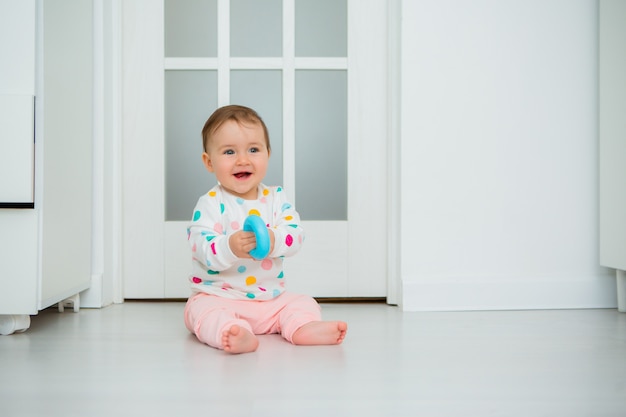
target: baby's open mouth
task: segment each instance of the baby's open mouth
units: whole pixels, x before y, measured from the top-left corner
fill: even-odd
[[[235,173],[234,176],[239,179],[244,179],[248,178],[251,174],[250,172],[238,172],[240,173]]]

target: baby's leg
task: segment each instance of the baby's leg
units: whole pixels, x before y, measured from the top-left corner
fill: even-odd
[[[292,343],[298,345],[323,345],[338,344],[342,342],[345,337],[347,326],[346,322],[336,321],[322,321],[320,307],[312,297],[288,293],[284,293],[281,297],[285,297],[286,302],[281,314],[281,323],[282,333],[285,338]]]
[[[258,342],[248,322],[237,317],[235,313],[236,307],[231,300],[204,294],[197,294],[188,301],[185,310],[185,322],[188,329],[202,342],[216,348],[232,353],[250,352],[256,350]]]

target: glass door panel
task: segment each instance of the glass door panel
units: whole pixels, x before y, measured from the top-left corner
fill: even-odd
[[[277,57],[282,55],[282,0],[231,0],[230,5],[230,54],[234,57]]]
[[[217,57],[217,0],[165,0],[165,56],[170,57]]]
[[[347,57],[347,0],[295,0],[295,56],[300,57]]]
[[[347,185],[348,179],[347,160],[347,72],[343,70],[297,70],[296,74],[295,119],[296,133],[295,154],[296,182],[296,201],[302,220],[347,220]]]
[[[165,213],[166,221],[188,221],[198,198],[216,184],[213,176],[208,173],[201,162],[202,148],[201,130],[207,118],[217,107],[217,71],[199,71],[177,70],[165,72],[165,187]]]

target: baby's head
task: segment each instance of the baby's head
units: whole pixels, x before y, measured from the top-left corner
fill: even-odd
[[[266,125],[256,111],[248,107],[237,105],[228,105],[219,108],[212,114],[206,122],[202,130],[203,147],[205,152],[207,152],[211,143],[211,137],[227,120],[232,120],[241,125],[260,125],[263,129],[267,150],[270,151],[270,144],[268,131]]]

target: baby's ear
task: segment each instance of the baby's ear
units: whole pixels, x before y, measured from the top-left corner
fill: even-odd
[[[202,157],[203,163],[205,167],[209,172],[213,173],[214,171],[210,157],[208,154],[209,153],[204,152],[202,155]]]

